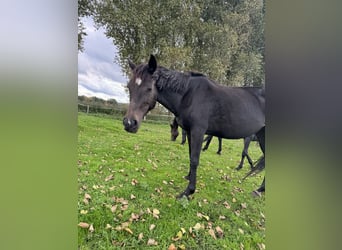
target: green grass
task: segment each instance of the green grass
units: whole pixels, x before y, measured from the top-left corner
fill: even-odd
[[[222,156],[216,154],[218,144],[216,139],[213,140],[208,150],[202,153],[197,173],[197,190],[189,201],[185,199],[178,200],[174,197],[186,188],[188,182],[183,178],[189,171],[188,146],[180,146],[180,138],[175,142],[170,142],[170,128],[168,124],[143,123],[137,135],[124,132],[122,121],[106,117],[93,116],[79,113],[78,122],[78,189],[79,197],[78,204],[79,222],[87,223],[89,227],[79,227],[78,241],[79,249],[168,249],[172,243],[176,249],[265,249],[265,197],[255,198],[250,195],[261,184],[264,173],[241,182],[242,177],[249,171],[247,159],[244,168],[240,171],[233,170],[240,162],[243,140],[223,140]],[[249,149],[250,156],[255,160],[262,154],[259,148],[253,141]],[[154,246],[149,244],[152,238],[158,244]],[[219,229],[223,230],[223,236],[218,233]],[[216,234],[216,239],[211,235],[212,231]]]

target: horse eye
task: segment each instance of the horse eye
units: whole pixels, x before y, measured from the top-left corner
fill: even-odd
[[[150,87],[146,89],[148,90],[146,91],[152,91],[152,88]]]

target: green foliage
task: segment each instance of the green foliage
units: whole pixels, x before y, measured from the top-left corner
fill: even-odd
[[[84,37],[88,34],[84,31],[85,29],[83,22],[81,20],[82,17],[91,16],[93,12],[94,2],[95,1],[89,0],[78,0],[78,51],[83,52],[84,48],[83,49]]]
[[[244,85],[260,85],[264,83],[264,1],[260,0],[242,1],[233,0],[227,1],[214,1],[204,0],[200,1],[180,0],[132,0],[124,1],[116,0],[112,1],[103,0],[96,2],[93,14],[96,24],[105,28],[107,37],[112,38],[119,51],[117,61],[128,74],[127,59],[129,58],[137,63],[145,61],[151,53],[156,55],[160,64],[172,69],[185,70],[195,70],[207,74],[213,79],[223,84],[239,86]]]
[[[138,134],[130,134],[124,131],[121,120],[114,120],[110,118],[87,115],[79,113],[78,122],[78,208],[79,227],[78,240],[79,249],[144,249],[150,246],[155,249],[168,249],[172,244],[179,249],[265,249],[265,197],[254,198],[249,194],[260,185],[263,176],[259,175],[239,182],[248,170],[247,166],[241,171],[234,170],[240,159],[242,147],[242,140],[224,140],[222,155],[216,155],[217,140],[213,140],[211,147],[202,154],[197,179],[197,191],[192,197],[190,201],[186,199],[176,200],[175,196],[185,188],[187,183],[182,177],[188,173],[188,147],[170,141],[170,127],[164,124],[143,123]],[[261,153],[256,143],[251,143],[250,154],[253,159],[258,159]]]

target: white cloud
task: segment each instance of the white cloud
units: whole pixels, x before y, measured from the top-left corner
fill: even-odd
[[[83,20],[84,24],[85,24],[87,36],[85,36],[84,47],[84,52],[78,55],[78,95],[95,96],[104,99],[114,99],[119,102],[128,103],[128,97],[124,87],[128,80],[121,71],[121,67],[114,62],[114,59],[117,53],[117,50],[112,41],[105,36],[103,29],[96,30],[91,19],[88,18]]]

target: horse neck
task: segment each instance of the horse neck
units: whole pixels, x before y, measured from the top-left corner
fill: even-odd
[[[176,116],[180,115],[179,114],[179,108],[182,96],[178,93],[174,92],[167,92],[162,90],[158,92],[157,101],[161,104]]]
[[[170,111],[177,116],[179,115],[179,108],[183,95],[187,88],[187,83],[189,79],[190,75],[186,75],[180,72],[170,70],[160,66],[156,72],[156,76],[158,77],[156,84],[158,91],[157,101]]]

